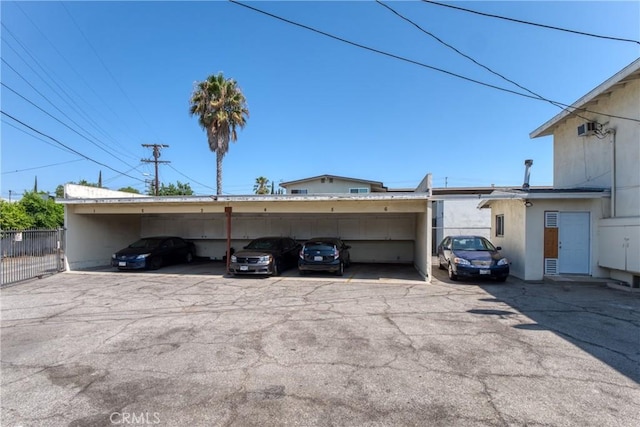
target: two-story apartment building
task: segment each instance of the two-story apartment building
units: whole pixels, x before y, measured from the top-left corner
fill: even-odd
[[[535,190],[524,187],[518,190],[495,192],[480,206],[492,208],[492,240],[505,248],[505,252],[512,262],[511,274],[526,280],[541,280],[545,275],[570,274],[615,279],[636,287],[640,285],[640,60],[639,58],[529,134],[531,138],[553,136],[554,173],[552,189]]]

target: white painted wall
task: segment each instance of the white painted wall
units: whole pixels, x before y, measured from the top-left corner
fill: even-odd
[[[491,230],[489,238],[495,246],[500,246],[502,254],[510,260],[510,274],[515,277],[525,280],[534,280],[527,277],[527,244],[533,243],[533,250],[535,250],[535,242],[527,242],[526,211],[522,201],[506,200],[497,200],[492,202],[490,211],[491,219]],[[495,236],[495,217],[498,215],[504,215],[504,235],[500,237]]]
[[[592,249],[596,257],[593,261],[594,267],[593,274],[599,277],[607,277],[632,283],[640,280],[639,254],[640,238],[640,169],[640,126],[634,121],[585,112],[581,114],[584,118],[571,118],[562,124],[554,133],[554,187],[561,188],[592,187],[608,189],[612,187],[613,149],[615,143],[615,186],[612,190],[612,204],[615,199],[615,218],[598,221],[611,216],[611,207],[607,206],[592,219],[598,222],[592,228],[597,231],[594,237]],[[590,109],[623,117],[640,117],[640,79],[635,79],[618,86],[607,95],[598,97],[597,103]],[[585,122],[585,118],[600,123],[606,128],[615,129],[615,136],[610,134],[602,140],[595,136],[577,137],[577,126]],[[632,260],[626,264],[620,263],[623,259]]]
[[[371,187],[369,183],[333,178],[333,182],[330,182],[330,178],[326,177],[324,184],[320,178],[300,183],[287,186],[286,190],[287,194],[293,194],[292,190],[306,189],[309,194],[321,194],[344,193],[349,193],[351,188],[366,188],[370,191]]]
[[[109,265],[111,254],[141,237],[140,217],[136,215],[78,215],[71,212],[69,208],[65,206],[66,245],[66,257],[69,269],[73,270],[100,266]]]
[[[531,207],[525,207],[522,200],[500,200],[492,202],[492,241],[495,245],[503,247],[502,252],[510,261],[511,274],[521,279],[531,281],[541,281],[544,277],[544,211],[573,212],[590,212],[590,275],[594,277],[610,277],[609,272],[601,267],[598,262],[600,252],[598,248],[599,231],[598,224],[606,210],[607,203],[606,199],[547,199],[543,200],[535,199]],[[504,214],[505,222],[505,237],[495,237],[495,217],[499,214]]]
[[[462,234],[483,236],[491,240],[491,224],[492,218],[490,210],[486,209],[478,209],[479,200],[477,196],[469,196],[469,198],[459,199],[439,200],[435,202],[434,215],[436,219],[436,224],[434,232],[436,236],[435,243],[436,245],[440,243],[444,237],[451,235],[460,235]]]
[[[620,217],[640,217],[640,170],[638,166],[640,157],[640,127],[637,122],[585,112],[579,117],[568,118],[554,133],[554,188],[576,188],[581,187],[610,188],[612,180],[612,160],[613,138],[610,134],[602,140],[595,136],[581,137],[577,136],[577,127],[588,119],[606,125],[603,127],[615,129],[616,165],[616,215]],[[589,109],[624,117],[640,117],[640,78],[628,82],[623,86],[616,87],[609,96],[600,96],[596,105]]]
[[[68,183],[64,185],[65,198],[77,198],[81,199],[88,198],[128,198],[151,197],[146,195],[119,191],[96,187],[86,186]]]

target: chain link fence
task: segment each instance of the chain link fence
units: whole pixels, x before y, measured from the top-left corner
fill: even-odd
[[[34,278],[40,278],[45,275],[57,273],[65,269],[64,251],[65,229],[39,230],[0,230],[0,252],[1,256],[0,273],[0,286],[6,285]]]

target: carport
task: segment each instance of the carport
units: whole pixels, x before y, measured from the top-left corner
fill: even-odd
[[[92,189],[93,194],[85,193],[78,185],[66,185],[66,198],[57,200],[65,206],[68,269],[74,270],[108,265],[112,253],[140,237],[154,235],[178,235],[195,243],[198,256],[220,261],[225,254],[228,237],[233,248],[239,249],[255,238],[263,236],[290,236],[300,241],[316,236],[339,236],[352,246],[352,258],[353,262],[412,264],[427,281],[430,277],[431,257],[431,209],[429,186],[421,185],[422,191],[365,194],[224,196],[134,197],[126,193]]]

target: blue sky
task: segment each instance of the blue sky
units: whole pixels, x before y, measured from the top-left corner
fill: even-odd
[[[151,151],[141,144],[167,144],[161,155],[160,180],[164,183],[188,182],[198,195],[215,194],[215,154],[208,150],[205,134],[188,112],[193,83],[219,71],[237,80],[247,99],[251,117],[223,161],[223,194],[249,194],[258,175],[277,182],[329,174],[381,181],[390,188],[413,188],[430,172],[435,187],[522,185],[525,159],[532,158],[531,185],[552,185],[552,138],[529,139],[529,133],[561,110],[548,103],[491,88],[438,71],[359,48],[227,2],[1,2],[2,65],[1,192],[4,199],[32,189],[37,176],[38,190],[54,192],[57,185],[84,179],[96,183],[101,172],[104,186],[114,189],[131,186],[143,192],[154,167],[140,160],[151,158]],[[418,1],[384,3],[453,47],[528,89],[554,101],[570,104],[640,56],[639,44],[594,38],[500,20]],[[275,2],[248,2],[252,6],[339,37],[465,77],[519,92],[525,91],[479,67],[373,1]],[[627,39],[640,39],[640,2],[475,2],[452,2],[456,6],[567,29]]]

